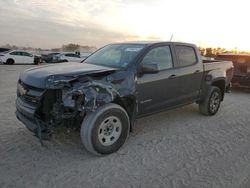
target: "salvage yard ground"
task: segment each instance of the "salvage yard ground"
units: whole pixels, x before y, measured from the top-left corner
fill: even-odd
[[[250,187],[250,93],[243,89],[234,89],[231,94],[226,94],[225,99],[217,115],[210,117],[199,115],[198,106],[194,104],[174,110],[164,112],[137,120],[134,129],[125,145],[116,153],[103,157],[96,157],[86,152],[80,141],[80,136],[78,132],[62,132],[55,135],[51,141],[46,141],[47,148],[41,146],[37,138],[32,135],[15,117],[16,83],[20,72],[30,67],[35,67],[30,65],[0,65],[0,187],[51,187],[108,187],[166,187],[189,188],[218,187],[233,188]]]

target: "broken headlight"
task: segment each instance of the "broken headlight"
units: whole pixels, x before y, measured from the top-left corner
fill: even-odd
[[[74,108],[78,108],[80,110],[79,108],[82,108],[84,103],[85,96],[81,91],[69,88],[63,88],[62,93],[62,100],[65,107]]]

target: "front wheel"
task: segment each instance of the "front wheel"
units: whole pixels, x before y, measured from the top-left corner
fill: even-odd
[[[201,113],[205,115],[212,116],[210,115],[215,115],[219,109],[222,98],[222,93],[220,89],[218,87],[214,86],[210,86],[210,88],[208,90],[207,95],[206,95],[204,100],[199,104],[199,108],[200,112]]]
[[[130,126],[129,116],[125,110],[120,106],[116,104],[111,103],[100,107],[95,112],[91,112],[85,117],[81,126],[81,139],[83,144],[88,151],[93,154],[98,155],[110,154],[117,151],[125,142],[129,134]]]
[[[12,65],[16,62],[12,59],[8,59],[6,62],[6,64]]]

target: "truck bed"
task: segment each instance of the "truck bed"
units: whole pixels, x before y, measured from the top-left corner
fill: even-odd
[[[229,86],[231,81],[233,77],[234,66],[233,65],[232,61],[226,61],[210,60],[203,60],[203,62],[204,70],[205,74],[209,72],[210,71],[223,70],[225,71],[227,80],[226,81],[226,85]]]
[[[232,68],[233,68],[233,64],[232,61],[226,61],[210,60],[203,60],[203,62],[205,70],[221,69],[221,68],[226,70]]]

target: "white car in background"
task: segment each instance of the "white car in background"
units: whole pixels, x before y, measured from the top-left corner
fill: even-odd
[[[35,56],[30,53],[26,52],[27,51],[15,50],[9,50],[11,51],[7,51],[0,54],[0,62],[6,64],[19,64],[17,63],[26,64],[36,64],[35,61]]]
[[[82,57],[79,55],[75,53],[68,52],[64,52],[59,54],[55,56],[54,55],[53,62],[80,62],[84,60],[85,58],[86,60],[86,57]]]
[[[84,60],[93,53],[85,52],[81,52],[80,55],[83,59]]]

